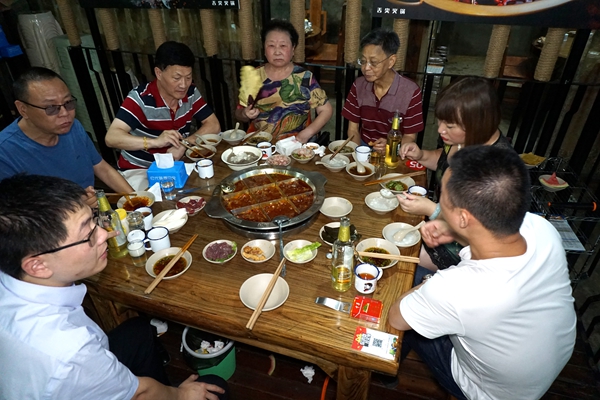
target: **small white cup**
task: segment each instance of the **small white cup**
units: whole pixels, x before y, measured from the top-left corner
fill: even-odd
[[[214,175],[214,170],[213,161],[208,159],[204,159],[196,162],[194,169],[198,174],[200,178],[204,179],[208,179],[213,177]]]
[[[152,227],[152,220],[154,216],[153,215],[152,209],[149,207],[142,207],[135,210],[141,213],[142,213],[144,222],[144,229],[147,231],[151,229]]]
[[[271,156],[276,150],[276,146],[271,144],[270,142],[261,142],[257,144],[257,148],[259,148],[262,152],[262,159],[265,159]]]
[[[127,246],[128,250],[133,262],[134,266],[139,267],[144,266],[147,260],[146,251],[145,245],[143,240],[132,240],[134,241],[129,241]]]
[[[146,235],[144,231],[140,230],[134,230],[129,232],[127,236],[127,240],[128,242],[139,241],[143,241],[146,237]]]
[[[361,162],[368,162],[370,158],[371,150],[368,146],[359,146],[357,147],[356,147],[354,155],[355,159]]]
[[[363,294],[369,294],[374,292],[376,288],[377,282],[383,274],[383,270],[382,269],[371,264],[365,263],[361,263],[356,266],[354,271],[355,277],[355,287],[357,291]]]
[[[412,195],[418,195],[416,196],[426,197],[427,195],[427,189],[424,188],[424,187],[416,185],[415,185],[408,188],[408,193]]]
[[[159,226],[158,227],[154,227],[148,231],[146,240],[150,245],[150,247],[146,247],[147,250],[151,250],[155,253],[163,249],[166,249],[171,247],[168,228]]]

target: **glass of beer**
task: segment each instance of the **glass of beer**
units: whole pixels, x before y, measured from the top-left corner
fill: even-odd
[[[145,266],[147,260],[146,251],[145,245],[143,240],[134,240],[128,243],[127,248],[132,259],[134,266],[139,267]]]

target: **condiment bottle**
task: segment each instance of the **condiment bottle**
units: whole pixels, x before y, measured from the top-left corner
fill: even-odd
[[[344,292],[350,289],[352,282],[354,263],[354,244],[351,239],[350,234],[350,220],[346,217],[341,217],[340,226],[337,240],[333,243],[333,258],[331,274],[332,285],[333,289],[340,292]]]
[[[121,225],[123,229],[123,233],[127,236],[130,230],[127,218],[127,211],[121,208],[119,208],[115,210],[115,211],[119,217]]]
[[[144,216],[141,212],[137,211],[133,211],[127,216],[127,220],[129,228],[129,231],[137,230],[141,230],[143,231],[145,229]]]
[[[400,126],[402,119],[396,110],[392,122],[392,126],[390,131],[387,136],[385,163],[389,168],[395,168],[399,165],[400,161],[400,156],[399,156],[402,134],[400,130]]]
[[[118,215],[111,207],[107,199],[103,190],[96,190],[96,194],[98,201],[100,226],[109,232],[116,231],[120,232],[117,236],[107,240],[109,253],[113,258],[120,258],[125,256],[128,254],[127,245],[127,241]]]

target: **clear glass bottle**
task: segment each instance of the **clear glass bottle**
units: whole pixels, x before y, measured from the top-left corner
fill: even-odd
[[[108,239],[108,249],[111,256],[115,258],[120,258],[125,256],[128,254],[126,237],[122,228],[119,216],[111,207],[107,199],[103,190],[96,190],[96,195],[98,200],[99,210],[99,222],[100,226],[109,232],[116,231],[120,233],[115,237]]]
[[[350,289],[352,282],[354,263],[354,244],[350,236],[350,220],[346,217],[341,217],[340,226],[337,240],[333,243],[333,258],[331,274],[332,285],[333,289],[339,292],[345,292]]]
[[[128,223],[129,229],[129,231],[137,230],[141,230],[143,231],[145,229],[144,216],[141,212],[135,211],[132,212],[128,214],[126,219]]]
[[[392,126],[390,131],[387,136],[385,163],[388,168],[396,168],[399,164],[401,160],[399,155],[400,149],[401,144],[402,134],[400,130],[400,125],[402,121],[402,117],[400,117],[398,111],[396,111],[393,118],[392,122]]]

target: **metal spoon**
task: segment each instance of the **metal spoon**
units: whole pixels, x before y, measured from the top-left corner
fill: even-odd
[[[383,188],[379,191],[382,197],[390,199],[395,198],[396,198],[396,195],[390,190],[386,188]]]
[[[394,243],[395,242],[401,242],[405,237],[410,232],[418,230],[424,223],[425,225],[425,221],[421,221],[419,224],[413,227],[402,229],[396,232],[393,236]]]
[[[283,242],[282,225],[290,220],[290,218],[286,216],[280,215],[282,216],[277,216],[273,218],[273,222],[279,226],[279,235],[280,257],[280,262],[284,257],[284,247]],[[285,277],[286,273],[286,269],[285,262],[281,273],[281,277]]]

